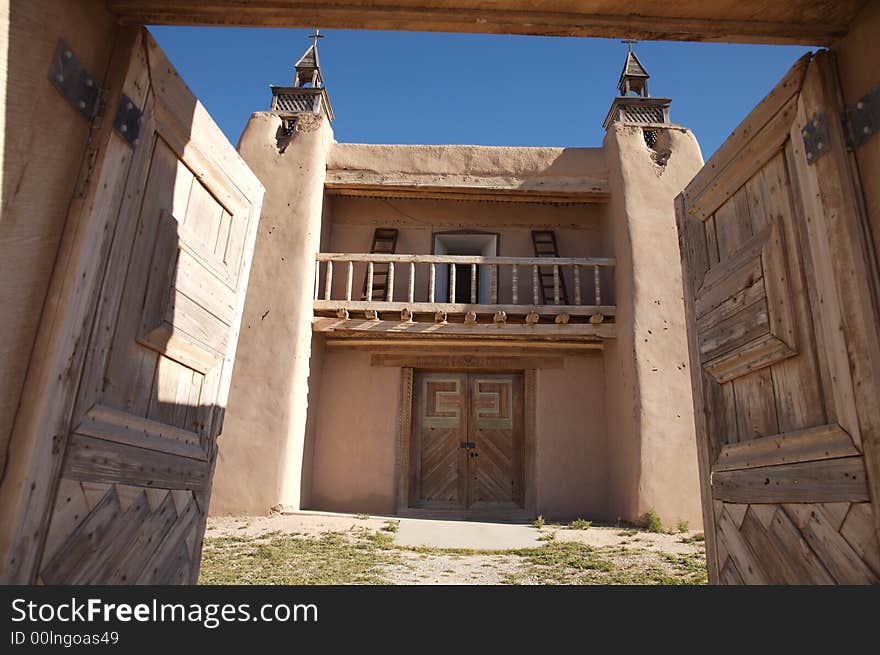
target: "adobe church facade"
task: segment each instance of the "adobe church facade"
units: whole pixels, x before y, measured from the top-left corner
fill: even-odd
[[[350,144],[333,140],[331,103],[322,79],[316,40],[297,63],[292,87],[273,87],[272,110],[252,114],[239,143],[239,152],[266,188],[211,501],[213,514],[263,514],[271,507],[379,514],[483,519],[543,517],[637,521],[652,508],[668,526],[683,518],[695,527],[702,524],[674,198],[703,165],[699,146],[692,132],[669,122],[669,100],[649,96],[645,69],[631,50],[605,123],[606,135],[600,148],[568,148]]]

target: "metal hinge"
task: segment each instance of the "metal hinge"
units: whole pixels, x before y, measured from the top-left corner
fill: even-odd
[[[138,142],[140,127],[142,120],[142,111],[126,94],[122,94],[114,121],[113,127],[117,132],[131,144],[135,146]]]
[[[808,163],[812,164],[828,151],[829,142],[829,138],[827,126],[827,119],[824,113],[818,111],[801,130],[805,148],[805,152]]]
[[[871,138],[880,128],[880,82],[860,99],[856,103],[854,107],[846,112],[845,124],[849,147],[853,150],[857,149]]]
[[[100,106],[100,92],[95,79],[85,68],[73,51],[62,38],[58,40],[49,73],[49,80],[78,112],[89,122],[94,121]]]

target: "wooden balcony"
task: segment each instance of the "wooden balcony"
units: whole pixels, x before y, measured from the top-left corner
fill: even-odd
[[[334,337],[359,337],[365,344],[377,339],[420,339],[437,336],[472,344],[474,337],[520,342],[524,340],[593,347],[614,335],[615,305],[603,301],[612,285],[615,260],[610,258],[535,258],[440,255],[319,253],[316,257],[313,328],[317,332],[335,333]]]

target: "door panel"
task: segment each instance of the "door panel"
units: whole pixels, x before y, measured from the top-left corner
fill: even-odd
[[[469,442],[476,444],[469,458],[469,502],[515,502],[522,506],[522,384],[520,375],[493,375],[471,374],[470,380]]]
[[[43,583],[195,583],[216,454],[216,439],[221,431],[262,194],[262,187],[144,30],[140,30],[126,82],[140,93],[133,101],[144,107],[138,140],[129,146],[118,134],[113,137],[133,150],[131,168],[122,179],[122,200],[75,404],[38,572]]]
[[[514,374],[420,373],[415,374],[413,398],[412,467],[410,483],[410,505],[422,507],[447,507],[466,508],[478,503],[522,503],[523,456],[522,449],[522,376]]]
[[[417,373],[414,386],[413,409],[413,475],[411,481],[411,504],[422,506],[465,506],[467,502],[466,489],[467,472],[466,451],[460,447],[467,430],[467,375],[452,373]]]
[[[727,584],[877,582],[880,575],[876,506],[870,502],[875,453],[864,442],[874,426],[880,377],[867,375],[878,363],[876,310],[867,283],[872,278],[857,207],[840,188],[857,198],[857,183],[849,175],[830,56],[821,53],[803,58],[733,134],[676,200],[682,259],[710,580]],[[866,387],[873,390],[873,401],[858,402]]]

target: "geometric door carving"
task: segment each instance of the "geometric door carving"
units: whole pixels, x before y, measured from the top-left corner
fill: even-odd
[[[796,334],[789,288],[783,228],[778,218],[748,239],[720,265],[710,268],[695,295],[695,311],[699,332],[699,350],[702,365],[720,384],[755,370],[770,366],[796,354]],[[731,221],[742,220],[741,215],[735,214],[717,219]],[[718,247],[716,238],[711,247]]]
[[[878,453],[862,444],[865,426],[878,425],[879,376],[864,372],[877,364],[876,310],[868,282],[872,276],[856,200],[859,196],[842,134],[834,66],[826,52],[804,56],[726,141],[676,199],[707,553],[710,582],[729,584],[870,583],[880,582],[880,543],[878,539]],[[828,132],[822,156],[807,160],[804,127],[816,113],[825,113]]]
[[[412,426],[409,491],[409,505],[413,507],[452,508],[467,508],[484,506],[517,508],[524,504],[523,491],[524,456],[523,449],[523,401],[522,378],[521,374],[455,373],[418,372],[415,377],[412,411]]]

